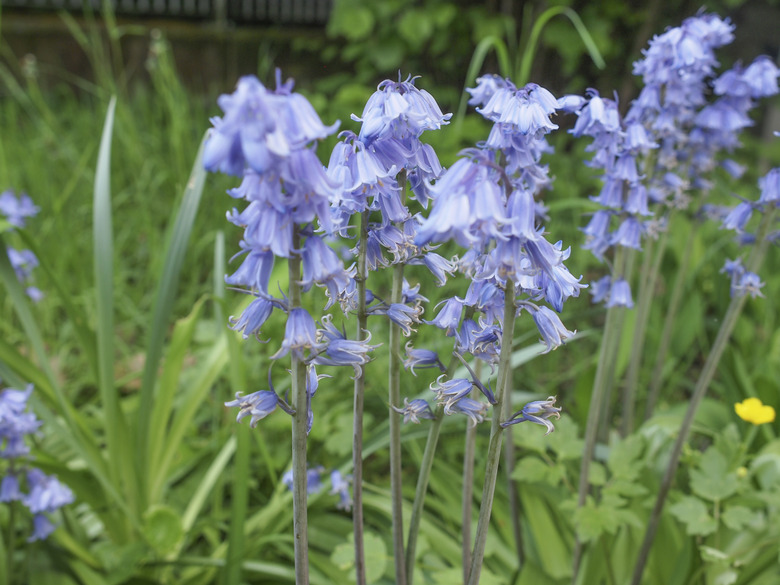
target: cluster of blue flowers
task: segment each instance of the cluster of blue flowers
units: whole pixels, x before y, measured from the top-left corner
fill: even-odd
[[[585,247],[601,260],[609,248],[618,247],[640,250],[643,237],[655,237],[665,228],[667,210],[689,208],[692,188],[704,199],[713,186],[708,174],[719,165],[736,177],[744,170],[729,158],[718,160],[720,152],[729,152],[739,145],[738,134],[753,123],[748,115],[757,100],[777,93],[778,69],[768,57],[760,57],[745,68],[739,64],[717,77],[715,50],[733,40],[734,25],[714,14],[699,14],[653,38],[641,59],[635,63],[634,73],[641,76],[644,84],[638,97],[632,101],[625,117],[620,116],[617,100],[601,97],[596,90],[590,90],[586,96],[565,96],[561,101],[562,108],[578,116],[571,133],[576,136],[588,136],[594,139],[588,149],[594,153],[590,165],[603,170],[603,186],[600,193],[592,199],[604,208],[593,214],[584,231],[587,239]],[[607,306],[633,306],[630,288],[620,266],[614,266],[612,275],[607,275],[593,285],[594,302],[606,301]],[[741,206],[726,222],[739,225],[750,206]]]
[[[0,194],[0,214],[6,221],[12,229],[25,227],[27,218],[33,217],[38,213],[39,209],[28,195],[23,193],[17,197],[13,191],[7,190]],[[28,249],[18,250],[9,246],[6,251],[11,264],[19,280],[25,287],[27,295],[36,302],[43,298],[43,292],[33,285],[32,272],[38,265],[38,260],[34,253]]]
[[[439,129],[450,121],[429,93],[416,87],[414,78],[382,82],[363,108],[360,132],[343,131],[326,168],[317,161],[314,144],[336,130],[323,125],[308,102],[277,76],[277,90],[269,91],[254,77],[242,77],[235,92],[218,100],[225,116],[213,120],[214,127],[205,149],[204,164],[207,169],[243,176],[243,183],[229,194],[249,202],[244,211],[232,210],[227,219],[244,229],[241,266],[225,281],[256,297],[238,318],[231,318],[231,326],[247,337],[256,336],[276,308],[288,314],[285,336],[273,360],[291,354],[306,363],[310,426],[313,415],[310,405],[320,379],[315,366],[351,366],[358,377],[375,347],[369,339],[353,340],[333,324],[333,315],[325,314],[319,322],[303,308],[290,306],[287,297],[275,298],[269,286],[275,258],[300,258],[304,269],[300,283],[306,292],[314,285],[324,288],[328,299],[325,310],[337,305],[346,316],[358,308],[357,279],[355,264],[347,268],[327,242],[335,236],[351,239],[356,222],[365,221],[365,240],[350,250],[353,258],[363,253],[367,272],[394,265],[424,266],[440,286],[457,271],[472,281],[464,298],[449,298],[433,320],[427,322],[454,339],[457,357],[469,354],[494,366],[499,358],[505,282],[510,278],[516,290],[518,312],[530,312],[549,352],[573,335],[543,300],[559,312],[567,298],[578,295],[582,286],[563,264],[570,251],[548,241],[541,223],[546,209],[535,198],[552,183],[540,156],[550,150],[544,135],[556,127],[549,118],[558,108],[557,100],[546,90],[534,84],[519,89],[506,79],[482,77],[471,100],[494,125],[488,140],[471,150],[445,173],[432,147],[419,139],[425,131]],[[401,299],[386,301],[366,288],[366,314],[385,316],[408,337],[420,324],[426,298],[404,278]],[[475,423],[482,421],[489,405],[466,396],[472,387],[480,388],[490,404],[493,393],[472,375],[470,379],[440,380],[432,389],[446,414],[463,413]],[[269,378],[269,389],[242,396],[226,405],[239,408],[238,420],[248,416],[252,426],[279,407],[289,413],[293,410],[274,391]],[[406,398],[404,405],[390,405],[410,423],[435,417],[427,400]],[[407,368],[444,367],[436,352],[407,345]],[[469,249],[462,257],[447,259],[433,250],[450,239]],[[431,200],[433,207],[427,219],[421,214]],[[462,319],[466,306],[471,316]]]
[[[33,516],[33,531],[28,541],[45,540],[56,528],[48,516],[54,513],[63,506],[74,501],[73,493],[53,475],[46,475],[41,470],[29,465],[28,458],[30,451],[26,438],[36,432],[42,424],[27,407],[27,402],[33,390],[33,385],[28,385],[25,390],[5,389],[0,393],[0,455],[8,463],[0,483],[0,502],[21,502]]]

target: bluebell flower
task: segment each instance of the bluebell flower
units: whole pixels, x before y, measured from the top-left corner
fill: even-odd
[[[67,486],[63,484],[53,475],[47,475],[37,468],[32,468],[27,471],[27,481],[29,492],[23,499],[24,504],[33,514],[52,513],[58,509],[74,501],[74,497],[72,492]]]
[[[743,231],[747,223],[750,219],[753,211],[753,207],[751,203],[744,201],[736,206],[722,221],[722,228],[739,231]]]
[[[486,403],[466,397],[457,401],[445,403],[444,413],[448,415],[453,414],[463,414],[469,417],[473,426],[475,426],[483,421],[489,405]]]
[[[408,342],[405,347],[406,355],[407,356],[404,362],[404,368],[409,369],[416,377],[415,368],[437,368],[444,373],[445,368],[437,353],[431,350],[423,349],[416,349],[411,346],[411,342]]]
[[[487,74],[476,79],[477,88],[466,88],[467,93],[472,96],[468,101],[468,105],[484,107],[489,102],[491,97],[500,89],[508,87],[511,82],[495,74]]]
[[[326,469],[320,465],[307,469],[307,495],[310,496],[315,494],[322,490],[323,485],[322,480],[322,474]],[[292,492],[294,485],[293,474],[293,470],[291,469],[285,472],[281,478],[282,484],[286,486]]]
[[[410,136],[417,137],[424,131],[439,129],[442,125],[447,124],[453,114],[443,114],[435,100],[427,91],[415,88],[415,79],[410,76],[404,82],[385,80],[378,85],[377,90],[369,99],[364,109],[362,117],[352,116],[353,120],[362,122],[359,138],[363,141],[379,140],[388,136],[403,140]]]
[[[458,328],[464,305],[463,300],[456,297],[452,297],[441,302],[436,306],[445,305],[433,320],[425,322],[445,331],[446,335],[450,337],[455,336]]]
[[[2,479],[0,483],[0,502],[5,502],[18,501],[22,500],[24,495],[20,488],[18,477],[13,472],[9,471]]]
[[[244,396],[239,392],[237,392],[233,401],[225,402],[225,406],[229,408],[234,407],[239,407],[239,412],[235,421],[239,422],[247,416],[251,416],[250,423],[250,427],[254,428],[260,420],[264,418],[274,411],[281,401],[275,391],[267,390],[260,390]]]
[[[369,353],[379,345],[368,345],[372,335],[368,331],[366,339],[360,341],[347,339],[345,333],[335,328],[332,323],[332,316],[327,315],[322,318],[323,328],[317,331],[318,340],[324,348],[323,352],[318,354],[310,363],[319,365],[342,366],[348,365],[353,367],[356,378],[362,374],[362,366],[370,361]]]
[[[516,412],[506,421],[500,424],[503,428],[525,421],[532,422],[543,426],[547,429],[545,435],[549,434],[555,430],[550,418],[560,419],[561,408],[554,406],[556,401],[556,397],[551,396],[544,400],[534,401],[527,404],[521,410]]]
[[[403,415],[405,424],[411,422],[415,424],[419,424],[421,419],[426,419],[433,420],[435,417],[427,401],[423,399],[415,399],[410,401],[406,397],[404,400],[404,408],[399,408],[391,405],[391,408],[396,412]]]
[[[44,540],[57,528],[48,518],[45,514],[35,514],[33,518],[33,532],[27,540],[29,542]]]
[[[630,287],[627,281],[623,278],[619,278],[611,284],[609,299],[606,305],[607,308],[618,306],[629,308],[633,308],[633,302]]]
[[[290,309],[285,329],[285,336],[283,340],[281,348],[272,357],[272,359],[279,359],[292,352],[295,357],[300,360],[304,360],[304,350],[312,350],[316,353],[323,347],[317,340],[316,326],[314,321],[310,314],[303,308],[298,307]]]
[[[473,381],[466,378],[455,378],[447,379],[446,374],[442,374],[431,386],[431,390],[436,394],[437,401],[446,405],[456,402],[469,394],[474,386]]]
[[[281,85],[280,74],[277,69],[277,90],[271,93],[256,77],[247,76],[240,79],[233,94],[220,96],[218,103],[225,116],[212,119],[213,129],[206,143],[204,151],[204,167],[212,172],[216,170],[239,176],[244,174],[245,167],[249,166],[257,172],[262,174],[278,162],[278,158],[288,157],[292,151],[303,148],[313,141],[331,135],[337,128],[339,123],[325,127],[308,101],[299,94],[292,93],[291,81]]]
[[[337,509],[346,511],[350,511],[352,506],[352,500],[349,489],[352,477],[348,475],[344,476],[339,470],[333,470],[330,475],[331,483],[330,495],[339,495],[339,502],[337,505]]]
[[[274,307],[273,302],[263,297],[257,297],[244,310],[238,318],[232,316],[229,318],[230,328],[236,331],[240,331],[244,340],[251,336],[258,337],[261,328],[271,314]]]
[[[376,306],[369,309],[369,314],[386,314],[391,321],[400,327],[403,335],[408,337],[412,331],[417,331],[411,326],[420,323],[420,316],[423,310],[421,306],[411,306],[401,303],[393,303],[384,307]]]
[[[574,336],[576,332],[567,330],[556,313],[544,306],[535,309],[531,309],[532,316],[541,336],[540,342],[546,344],[547,348],[543,353],[547,353],[563,344],[565,340]]]
[[[24,229],[27,218],[35,216],[39,211],[39,207],[35,206],[32,200],[27,194],[23,193],[17,197],[12,190],[7,190],[0,193],[0,214],[13,226]]]
[[[758,202],[763,205],[773,205],[777,206],[780,202],[780,167],[777,167],[770,170],[764,177],[760,178],[758,183],[761,192]]]
[[[754,298],[757,296],[764,296],[760,290],[764,285],[757,274],[746,270],[740,259],[731,260],[727,259],[720,273],[726,273],[731,279],[730,293],[732,297],[737,297],[749,294]]]

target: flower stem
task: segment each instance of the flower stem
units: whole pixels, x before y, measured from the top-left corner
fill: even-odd
[[[515,459],[515,448],[512,436],[512,427],[507,427],[505,430],[506,435],[504,443],[504,462],[507,478],[507,485],[509,501],[509,508],[518,563],[518,567],[521,568],[524,562],[524,551],[520,521],[521,514],[517,483],[512,477]],[[507,386],[504,390],[503,418],[506,420],[510,418],[512,413],[511,381],[509,377],[507,379]]]
[[[602,410],[613,376],[610,365],[613,361],[612,354],[619,345],[622,327],[622,317],[625,307],[614,306],[607,309],[603,335],[600,346],[599,355],[585,430],[585,442],[582,459],[578,490],[578,508],[582,508],[585,504],[588,493],[590,466],[596,442]],[[572,583],[576,583],[577,575],[582,554],[582,542],[576,537],[573,559],[573,568]],[[616,270],[621,266],[622,248],[618,248],[615,264]]]
[[[623,403],[622,436],[626,436],[632,432],[634,427],[636,404],[636,394],[640,369],[644,352],[645,339],[650,310],[662,259],[665,252],[668,239],[668,229],[661,236],[657,242],[648,241],[644,254],[640,277],[639,294],[632,347],[623,397]]]
[[[430,424],[428,436],[419,471],[409,528],[406,551],[407,585],[412,585],[413,579],[417,539],[433,461],[437,446],[444,415],[443,410],[443,405],[439,404],[434,413],[434,419]],[[459,360],[453,356],[445,372],[446,378],[451,378],[459,364]],[[473,308],[467,307],[464,318],[470,318],[473,314]]]
[[[363,369],[359,375],[355,377],[354,385],[353,422],[353,528],[355,556],[356,585],[365,585],[366,581],[363,527],[362,466],[363,434],[363,408],[365,381]],[[360,232],[359,237],[356,282],[358,299],[356,340],[364,340],[367,328],[366,297],[366,283],[367,275],[366,264],[369,211],[365,210],[360,215]]]
[[[651,513],[632,577],[631,585],[640,585],[643,574],[660,520],[661,514],[678,466],[683,447],[689,436],[696,412],[709,387],[723,353],[747,298],[747,294],[741,294],[732,298],[722,322],[720,329],[698,379],[672,451],[669,462],[660,486],[654,507]],[[762,219],[757,238],[758,243],[752,251],[747,263],[747,271],[756,272],[762,262],[768,243],[766,236],[775,214],[767,211]]]
[[[471,562],[468,585],[477,585],[479,582],[493,502],[499,464],[501,457],[502,428],[500,424],[503,416],[503,401],[511,370],[511,356],[516,312],[514,283],[511,279],[507,279],[504,292],[505,298],[502,328],[502,338],[495,397],[497,402],[493,404],[490,439],[488,448],[484,483],[477,528]]]
[[[697,223],[689,228],[688,237],[680,263],[667,310],[661,337],[650,379],[650,386],[644,416],[645,421],[650,418],[660,395],[661,386],[664,380],[663,371],[679,309],[690,262],[692,256],[693,244],[697,231]]]
[[[307,442],[308,398],[306,390],[306,365],[295,353],[291,351],[291,390],[295,412],[292,425],[292,458],[293,484],[293,516],[295,573],[297,585],[308,585],[309,580],[308,567],[307,495]],[[288,260],[289,282],[289,306],[290,310],[301,306],[301,256],[294,252]],[[293,250],[301,250],[300,235],[297,224],[293,229],[292,246]]]
[[[396,578],[397,585],[406,585],[407,577],[404,548],[402,477],[400,432],[401,428],[401,420],[393,409],[394,406],[400,407],[401,403],[400,384],[400,375],[403,365],[400,352],[400,345],[401,330],[398,325],[391,323],[389,337],[389,366],[388,389],[390,441],[390,461],[393,535]],[[400,303],[402,299],[402,289],[404,264],[398,263],[393,266],[393,274],[391,298],[391,303]]]
[[[477,425],[467,424],[465,439],[463,466],[462,511],[462,556],[463,582],[467,582],[471,561],[471,532],[473,505],[473,491]],[[472,390],[472,399],[474,394],[477,390]],[[481,362],[477,362],[478,367]]]

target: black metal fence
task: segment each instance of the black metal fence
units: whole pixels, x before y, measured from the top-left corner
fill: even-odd
[[[115,15],[122,16],[208,20],[225,20],[238,24],[278,24],[323,26],[326,22],[331,9],[332,0],[107,0]],[[65,10],[70,12],[81,13],[87,10],[100,14],[103,4],[101,0],[2,0],[3,8],[12,8],[45,11]]]

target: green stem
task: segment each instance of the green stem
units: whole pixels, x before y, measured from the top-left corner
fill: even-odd
[[[605,383],[604,397],[602,405],[602,413],[598,427],[597,440],[607,441],[612,419],[612,394],[617,382],[616,376],[618,356],[622,341],[622,335],[626,312],[622,310],[617,313],[616,322],[613,326],[618,333],[610,337],[605,365],[606,378]],[[628,282],[632,282],[633,270],[637,251],[633,249],[620,248],[616,253],[615,275],[620,275]]]
[[[497,476],[501,455],[502,429],[500,425],[503,413],[503,403],[505,391],[508,385],[508,379],[511,373],[511,356],[514,331],[516,309],[515,300],[515,289],[513,281],[507,279],[504,292],[505,300],[502,328],[502,340],[496,389],[496,402],[493,406],[490,436],[480,510],[468,581],[468,585],[477,585],[479,582],[493,502]]]
[[[306,389],[306,364],[291,351],[291,391],[295,412],[293,416],[292,433],[293,508],[294,549],[296,585],[308,585],[309,580],[308,567],[307,493],[307,437],[308,399]],[[294,252],[288,260],[289,280],[289,306],[290,310],[301,306],[301,256]],[[293,229],[292,250],[301,250],[300,235],[297,224]]]
[[[471,531],[473,507],[473,491],[477,425],[467,424],[465,439],[463,466],[462,511],[462,558],[463,582],[467,582],[471,561]],[[476,391],[472,389],[472,398]]]
[[[600,346],[599,355],[585,430],[585,442],[581,465],[578,489],[578,500],[577,507],[581,508],[585,505],[588,493],[590,466],[596,442],[602,410],[609,387],[614,376],[609,365],[612,361],[612,348],[618,347],[622,329],[622,316],[625,307],[612,307],[607,309],[603,335]],[[582,554],[582,542],[576,537],[573,559],[573,568],[572,583],[576,583],[577,576]],[[615,265],[616,271],[622,264],[622,257],[623,249],[619,248],[616,253]]]
[[[512,522],[513,533],[518,563],[520,569],[524,563],[524,551],[520,521],[521,514],[517,483],[512,478],[514,468],[515,456],[515,448],[512,435],[512,426],[505,428],[506,439],[504,442],[504,466],[506,471],[509,502],[510,517]],[[513,412],[511,390],[511,380],[508,376],[507,381],[508,385],[504,390],[504,395],[503,416],[504,420],[508,420]]]
[[[721,327],[699,377],[672,451],[670,459],[659,489],[655,504],[650,516],[644,538],[639,552],[632,579],[631,585],[640,585],[643,574],[660,520],[661,514],[678,466],[683,447],[689,436],[698,407],[704,397],[713,378],[719,362],[747,298],[745,293],[732,298],[722,322]],[[748,260],[746,270],[756,272],[762,261],[768,244],[766,236],[775,216],[774,209],[765,213],[762,219],[757,238],[758,244],[754,248]]]
[[[648,420],[652,415],[660,394],[661,386],[664,380],[663,375],[664,366],[669,349],[678,311],[681,303],[684,287],[688,274],[688,269],[692,255],[693,244],[697,231],[698,224],[694,224],[689,228],[688,237],[677,273],[665,319],[661,337],[650,379],[650,387],[644,416],[644,420]]]
[[[650,313],[651,303],[654,297],[655,287],[668,240],[668,230],[663,232],[655,247],[652,240],[647,242],[641,269],[639,292],[634,333],[626,383],[623,395],[623,406],[622,435],[625,437],[633,431],[634,426],[636,403],[636,394],[640,369],[644,352],[645,337]]]
[[[363,408],[365,384],[365,368],[355,378],[354,384],[353,423],[353,529],[355,552],[355,561],[356,581],[357,585],[365,585],[366,580],[363,525],[363,507],[362,484],[363,470],[362,466],[363,454]],[[366,265],[369,210],[364,210],[360,216],[360,229],[356,279],[358,300],[356,340],[363,340],[367,329],[366,290],[367,269]]]
[[[439,404],[434,413],[434,419],[430,425],[426,445],[420,465],[409,528],[406,551],[407,585],[412,585],[413,579],[417,539],[433,462],[444,416],[443,405]],[[446,378],[451,378],[460,363],[458,359],[453,356],[445,372]],[[469,319],[473,314],[473,308],[467,307],[464,318]]]
[[[15,543],[16,529],[15,523],[16,521],[16,512],[17,502],[10,500],[9,505],[7,532],[7,538],[6,553],[7,557],[5,571],[11,585],[17,582],[15,577],[17,574],[14,570]]]
[[[396,578],[397,585],[406,585],[407,576],[404,549],[403,513],[401,450],[401,419],[392,408],[401,406],[400,375],[403,365],[400,352],[401,328],[397,325],[391,322],[389,338],[389,353],[388,401],[390,437],[390,461],[393,535]],[[402,303],[402,288],[404,264],[398,263],[393,266],[393,274],[391,298],[390,303]]]

